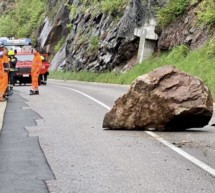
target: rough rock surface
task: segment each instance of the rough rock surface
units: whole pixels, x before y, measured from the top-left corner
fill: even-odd
[[[42,50],[55,56],[51,63],[51,69],[55,70],[59,69],[67,71],[79,71],[84,70],[96,72],[112,71],[119,72],[123,72],[128,70],[133,66],[138,63],[137,56],[140,40],[140,38],[134,35],[134,29],[143,26],[151,16],[155,15],[159,7],[163,7],[168,0],[126,0],[127,2],[120,10],[116,10],[110,13],[102,11],[101,0],[96,4],[93,3],[86,6],[81,0],[47,0],[47,16],[40,30],[38,37],[38,45]],[[211,30],[209,30],[203,25],[198,25],[197,14],[199,10],[199,6],[202,1],[198,0],[187,8],[184,13],[177,17],[173,22],[163,29],[157,26],[156,32],[159,36],[158,42],[156,50],[169,50],[177,45],[185,44],[192,49],[201,47],[211,36]]]
[[[40,49],[44,51],[47,53],[54,53],[54,48],[57,43],[63,38],[64,38],[68,35],[69,31],[66,26],[69,22],[69,11],[66,5],[67,4],[64,4],[60,6],[60,7],[54,18],[52,18],[46,17],[42,26],[41,25],[41,29],[39,31],[38,42],[38,46],[42,48]],[[58,0],[50,0],[48,5],[48,9],[49,8],[51,4],[54,8],[55,4],[57,7],[56,2]],[[67,1],[70,2],[70,0]]]
[[[213,110],[213,101],[210,92],[200,79],[189,75],[179,70],[172,66],[165,66],[158,68],[148,74],[140,76],[134,81],[129,90],[125,95],[117,99],[112,109],[105,115],[103,123],[103,128],[116,129],[142,129],[165,130],[182,129],[202,127],[208,124],[212,116]]]
[[[150,0],[146,1],[138,0],[129,0],[127,5],[123,6],[122,10],[109,13],[102,12],[101,6],[98,2],[95,8],[93,5],[88,7],[86,12],[83,12],[86,8],[80,0],[73,1],[71,0],[67,0],[65,4],[61,6],[53,19],[47,17],[44,23],[41,27],[41,32],[38,39],[39,46],[45,51],[53,54],[55,45],[64,37],[65,42],[54,58],[51,63],[51,69],[54,70],[59,69],[74,71],[79,71],[84,70],[98,72],[102,72],[107,70],[122,71],[128,70],[127,66],[132,66],[138,62],[133,58],[137,58],[137,54],[139,45],[139,37],[134,36],[134,29],[143,25],[147,19],[153,12],[152,7],[156,6],[160,6],[167,0]],[[58,5],[60,5],[60,0],[48,0],[48,10],[53,10],[53,6],[57,10]],[[77,8],[76,13],[70,14],[69,6],[73,6]],[[63,56],[60,59],[59,55]]]
[[[168,50],[178,45],[185,44],[191,48],[191,49],[195,49],[200,47],[204,45],[204,44],[209,38],[209,33],[206,26],[202,25],[198,25],[197,21],[198,22],[196,14],[197,14],[199,7],[198,7],[201,2],[200,0],[199,3],[197,3],[188,10],[187,13],[180,16],[172,23],[163,29],[161,34],[159,38],[158,47],[161,50]]]

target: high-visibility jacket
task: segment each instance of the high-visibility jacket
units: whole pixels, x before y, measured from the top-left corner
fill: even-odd
[[[2,63],[2,58],[0,58],[0,78],[4,77],[3,76],[4,70],[3,61]]]
[[[9,71],[10,66],[9,63],[10,62],[8,56],[5,54],[4,53],[2,60],[4,67],[5,71]]]
[[[4,94],[4,79],[3,81],[4,73],[4,68],[2,60],[2,58],[0,58],[0,99],[2,99]]]
[[[39,53],[35,53],[34,56],[32,63],[32,64],[31,72],[37,72],[39,74],[42,67],[42,62],[41,57]]]
[[[10,65],[10,71],[15,71],[17,60],[17,58],[13,55],[9,55]]]
[[[8,72],[5,72],[5,67],[3,62],[7,62],[6,61],[5,59],[7,58],[2,57],[0,60],[0,97],[1,99],[6,91],[8,84]]]
[[[38,82],[38,78],[40,73],[40,71],[42,67],[42,61],[39,53],[38,52],[34,54],[34,57],[32,63],[31,73],[31,77],[32,81],[31,90],[36,91],[38,91],[38,86],[39,86]]]

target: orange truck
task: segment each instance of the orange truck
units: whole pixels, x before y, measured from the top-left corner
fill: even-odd
[[[4,38],[0,38],[0,43],[9,49],[13,49],[15,51],[17,60],[16,67],[15,79],[15,83],[20,84],[18,85],[24,84],[31,83],[31,69],[32,61],[34,56],[31,44],[31,40],[28,38],[14,39]],[[48,61],[48,55],[46,54],[41,54],[42,62],[42,68],[40,72],[39,80],[39,84],[43,84],[46,85],[47,79],[49,72],[50,63]]]

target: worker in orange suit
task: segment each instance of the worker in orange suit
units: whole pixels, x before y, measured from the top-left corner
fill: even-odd
[[[42,62],[40,53],[36,50],[38,49],[33,49],[34,57],[32,63],[31,74],[31,78],[32,82],[31,89],[29,94],[32,95],[38,95],[39,93],[39,85],[38,80],[39,82],[38,78],[39,80],[40,71],[42,67]]]
[[[2,60],[3,56],[3,51],[1,47],[0,50],[0,102],[2,102],[6,101],[6,98],[4,96],[4,91],[5,93],[4,86],[3,87],[4,84],[4,78],[3,80],[4,74],[4,68]]]
[[[14,94],[12,92],[8,90],[8,75],[10,68],[10,63],[7,53],[8,55],[8,50],[5,46],[3,49],[3,56],[2,60],[4,68],[3,80],[3,84],[4,94],[6,96],[10,96],[8,95]]]

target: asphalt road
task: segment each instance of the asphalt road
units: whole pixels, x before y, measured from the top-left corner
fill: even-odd
[[[215,127],[210,126],[200,129],[192,129],[182,132],[156,132],[116,130],[103,130],[102,124],[105,113],[111,108],[115,100],[126,92],[129,87],[123,86],[72,82],[49,81],[47,86],[40,86],[40,96],[28,96],[29,86],[19,86],[15,87],[15,95],[9,100],[6,112],[5,120],[0,140],[0,159],[5,155],[4,162],[0,162],[0,182],[9,175],[14,177],[12,182],[19,182],[20,176],[15,175],[17,173],[22,173],[23,170],[35,171],[35,175],[31,173],[32,184],[39,183],[39,192],[68,193],[160,193],[215,193]],[[25,167],[14,168],[19,171],[9,170],[5,170],[1,172],[2,168],[8,167],[5,162],[12,153],[7,151],[7,143],[2,147],[2,142],[8,140],[12,134],[9,130],[12,128],[16,129],[18,126],[15,122],[11,123],[8,122],[15,119],[21,123],[19,127],[24,127],[25,133],[17,130],[14,135],[18,137],[15,141],[24,137],[30,140],[37,139],[38,145],[35,141],[26,145],[32,148],[30,151],[37,150],[38,156],[34,156],[28,155],[27,158],[32,159],[30,163],[39,162],[40,167],[31,167],[35,164],[26,164]],[[23,98],[26,102],[22,102],[17,111],[20,115],[7,119],[12,110],[8,106],[17,100],[19,101]],[[0,183],[0,193],[7,193],[7,191],[2,191],[2,187],[6,183]],[[39,171],[46,171],[41,179]],[[45,182],[46,188],[41,185],[41,181]],[[210,124],[215,123],[214,117]],[[36,120],[36,124],[33,124],[32,119]],[[10,189],[10,193],[17,192]],[[22,185],[27,186],[27,182]],[[7,133],[6,137],[3,132]],[[1,151],[5,151],[3,155]],[[22,160],[22,156],[18,159]],[[12,164],[16,164],[15,160]],[[10,145],[13,141],[13,136]]]

